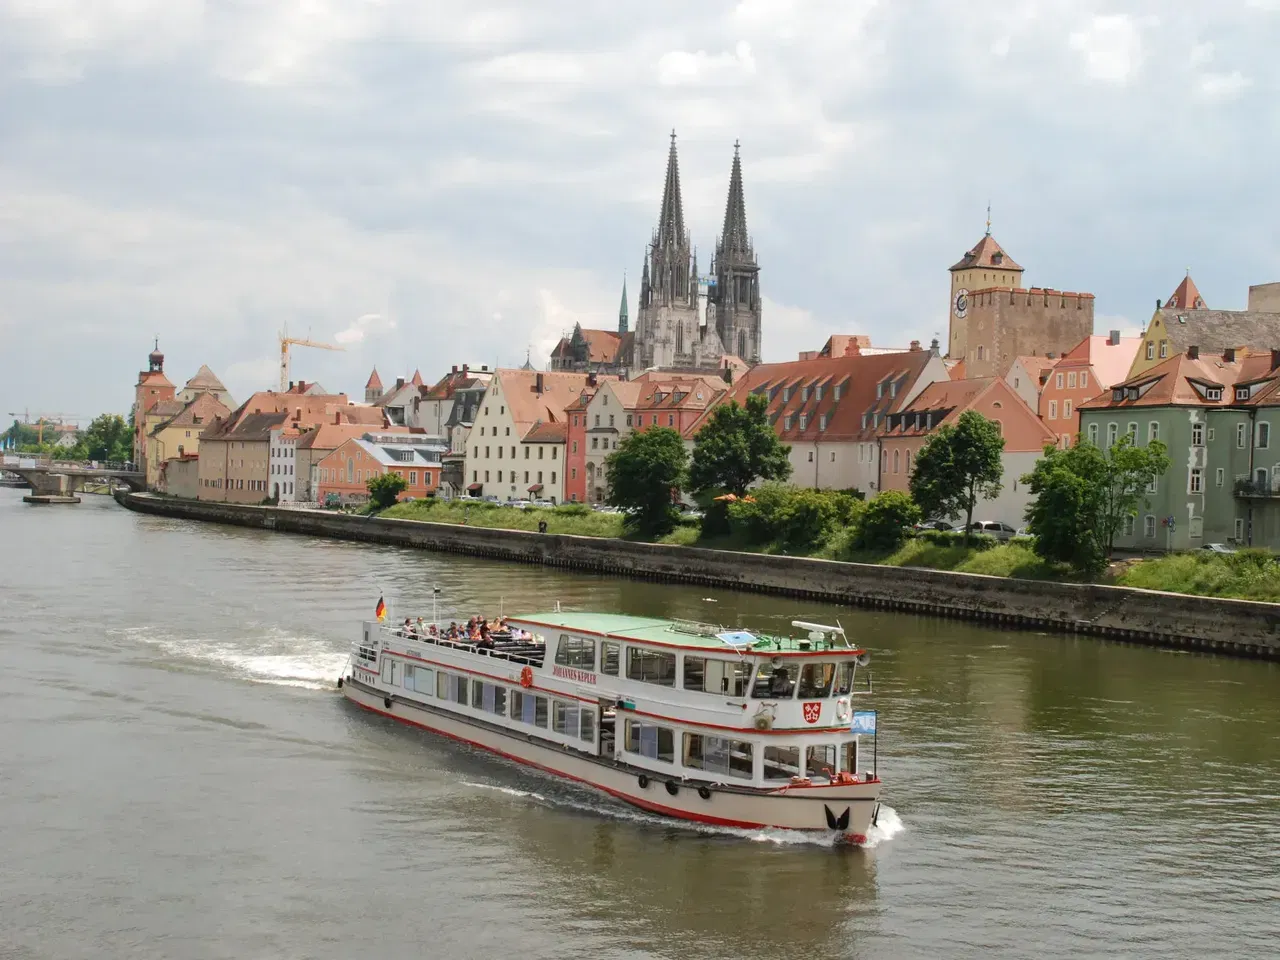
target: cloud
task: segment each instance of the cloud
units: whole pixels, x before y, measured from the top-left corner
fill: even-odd
[[[1138,25],[1129,15],[1097,15],[1092,17],[1087,28],[1071,33],[1068,44],[1083,60],[1086,75],[1095,80],[1112,83],[1126,83],[1138,69],[1142,56],[1142,40]]]
[[[657,75],[659,83],[668,86],[684,86],[731,83],[742,81],[756,72],[756,63],[751,51],[750,43],[739,41],[732,52],[709,54],[702,50],[692,53],[684,51],[672,51],[663,55],[657,62]]]
[[[1238,98],[1253,82],[1238,70],[1234,70],[1229,73],[1211,73],[1203,75],[1199,81],[1198,90],[1202,99],[1213,101],[1224,101]]]
[[[349,345],[363,342],[370,335],[374,336],[394,329],[396,325],[394,320],[382,316],[378,314],[365,314],[357,318],[347,327],[335,333],[333,338],[337,344]]]

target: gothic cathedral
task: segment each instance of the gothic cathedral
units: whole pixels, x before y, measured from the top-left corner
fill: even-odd
[[[760,361],[761,315],[759,268],[747,229],[739,147],[735,144],[725,215],[709,278],[699,278],[696,259],[684,221],[675,134],[672,133],[660,214],[643,268],[631,368],[712,369],[721,366],[725,357],[731,354],[752,365]]]

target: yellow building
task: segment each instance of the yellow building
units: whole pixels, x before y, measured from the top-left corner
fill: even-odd
[[[178,401],[166,401],[156,404],[147,415],[146,472],[147,488],[159,489],[162,466],[167,460],[192,455],[198,455],[200,433],[218,417],[226,417],[230,411],[213,393],[199,393],[192,401],[181,405],[177,412],[171,412],[171,406]]]

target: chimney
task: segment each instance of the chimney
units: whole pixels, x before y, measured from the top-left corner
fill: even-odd
[[[294,421],[300,421],[301,417],[302,410],[301,406],[295,408]]]
[[[295,384],[292,380],[289,383],[289,391],[293,391]]]
[[[1195,360],[1199,358],[1199,345],[1192,345],[1187,348],[1187,354],[1188,359]]]
[[[586,382],[589,387],[596,387],[598,382],[597,372],[588,373]]]
[[[1119,345],[1120,339],[1120,330],[1111,330],[1109,334],[1108,345],[1115,346]]]
[[[450,371],[454,374],[458,374],[458,368],[457,364],[452,366],[452,371]]]
[[[396,380],[396,389],[398,390],[403,388],[405,384],[405,378],[399,376]]]
[[[909,348],[909,352],[921,352],[921,345],[919,340],[911,340]]]
[[[488,368],[487,364],[481,367],[482,372],[487,372],[489,368]]]
[[[723,379],[726,384],[732,384],[732,368],[727,364],[722,371],[722,375]]]
[[[340,425],[342,421],[341,418],[341,411],[335,411],[334,416],[334,425]]]
[[[544,374],[541,372],[537,372],[535,379],[535,392],[538,394],[542,394],[544,390]]]
[[[1236,351],[1234,347],[1226,347],[1223,352],[1223,360],[1227,363],[1234,363],[1236,359]]]
[[[465,363],[462,366],[462,373],[465,375],[469,372],[469,365]]]
[[[1273,370],[1280,366],[1280,350],[1274,349],[1270,350],[1271,360],[1271,369]]]
[[[1156,303],[1156,308],[1157,310],[1161,309],[1161,300],[1157,298]]]

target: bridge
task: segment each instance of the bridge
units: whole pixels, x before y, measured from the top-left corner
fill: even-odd
[[[135,464],[110,461],[77,461],[59,460],[48,457],[5,454],[0,462],[0,469],[19,476],[31,486],[33,496],[24,498],[32,502],[76,502],[76,493],[88,483],[96,482],[121,483],[136,491],[144,490],[146,485],[145,472],[137,470]]]

